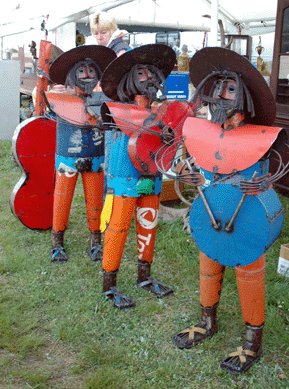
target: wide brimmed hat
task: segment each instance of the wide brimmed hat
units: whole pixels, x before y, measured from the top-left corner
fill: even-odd
[[[109,64],[112,61],[117,57],[114,51],[104,46],[96,45],[79,46],[63,53],[52,63],[49,70],[49,74],[50,78],[54,83],[59,84],[65,84],[67,74],[73,65],[78,62],[89,58],[95,61],[98,65],[102,72]]]
[[[276,114],[276,107],[273,95],[269,87],[261,73],[246,58],[231,50],[218,47],[208,47],[202,49],[195,54],[190,61],[190,78],[194,86],[197,87],[202,80],[208,75],[214,71],[220,71],[225,70],[232,71],[242,76],[243,80],[250,92],[254,103],[255,111],[255,117],[249,119],[251,123],[266,125],[270,126],[274,122]]]
[[[148,45],[140,46],[123,54],[115,59],[106,69],[102,77],[101,82],[102,91],[104,92],[106,96],[118,102],[117,89],[119,84],[124,75],[129,71],[130,71],[133,66],[138,64],[153,65],[161,71],[165,78],[170,74],[176,62],[176,56],[174,50],[169,46],[161,44],[150,44]]]

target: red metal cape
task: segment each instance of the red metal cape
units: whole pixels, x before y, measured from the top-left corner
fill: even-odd
[[[274,142],[282,128],[255,125],[249,124],[226,131],[218,124],[214,124],[207,120],[191,117],[186,119],[183,128],[183,134],[185,137],[185,145],[190,155],[195,158],[195,162],[201,167],[208,171],[223,174],[229,174],[235,171],[241,171],[251,166],[255,163],[267,152]]]
[[[158,159],[162,158],[165,151],[166,147],[162,141],[161,135],[165,126],[169,127],[173,131],[175,142],[175,151],[177,146],[176,145],[182,133],[182,127],[185,120],[189,115],[193,116],[192,106],[185,102],[167,100],[159,106],[154,106],[150,108],[144,108],[136,105],[108,102],[106,104],[114,121],[117,125],[129,138],[128,150],[130,158],[137,170],[146,174],[156,174],[158,171],[155,161],[156,154],[162,147],[162,152],[158,154]],[[170,164],[172,160],[173,150],[171,153],[164,158],[164,165]]]
[[[96,125],[96,118],[91,116],[87,111],[83,101],[79,96],[61,93],[48,92],[46,95],[48,101],[53,112],[62,119],[72,124],[80,126],[92,126]]]
[[[148,132],[152,130],[151,135],[157,135],[152,132],[155,131],[162,133],[161,123],[170,127],[175,130],[183,119],[189,115],[193,115],[192,107],[186,102],[167,100],[159,106],[153,106],[150,108],[144,108],[137,105],[111,102],[105,102],[109,109],[115,122],[126,135],[131,136],[136,131],[144,131]]]

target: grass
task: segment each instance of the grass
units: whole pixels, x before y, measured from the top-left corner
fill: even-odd
[[[51,263],[49,253],[51,242],[51,231],[31,231],[12,215],[9,206],[10,193],[20,177],[20,170],[11,161],[10,142],[3,140],[0,144],[0,359],[0,389],[52,388],[57,389],[147,389],[155,387],[159,389],[220,388],[289,388],[289,280],[276,274],[280,245],[288,242],[289,200],[280,195],[285,211],[285,221],[283,230],[278,240],[268,253],[266,260],[266,324],[264,332],[264,358],[247,373],[239,377],[231,377],[219,368],[220,361],[241,344],[245,333],[240,308],[234,270],[229,268],[226,272],[219,313],[219,332],[212,338],[194,349],[181,351],[174,346],[171,339],[174,334],[199,320],[199,310],[198,251],[190,235],[182,229],[182,221],[160,222],[157,235],[152,275],[174,288],[175,292],[172,297],[159,300],[135,286],[137,267],[135,233],[133,224],[130,231],[118,277],[118,286],[136,301],[136,309],[128,311],[118,311],[101,295],[102,283],[101,263],[91,263],[87,253],[88,235],[81,179],[77,186],[65,241],[69,258],[66,264]]]

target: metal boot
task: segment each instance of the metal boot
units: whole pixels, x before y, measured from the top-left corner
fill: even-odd
[[[138,273],[137,286],[149,291],[154,294],[159,298],[161,298],[168,295],[173,293],[173,289],[159,282],[150,276],[150,274],[151,264],[147,262],[138,261]]]
[[[263,326],[257,327],[253,327],[246,324],[246,337],[245,342],[242,346],[237,348],[237,351],[232,353],[226,358],[221,362],[220,367],[227,372],[233,375],[237,375],[241,373],[245,372],[255,363],[262,357],[262,340]]]
[[[196,344],[201,342],[207,338],[212,336],[218,331],[217,314],[217,308],[218,304],[214,304],[216,305],[212,308],[208,308],[210,307],[205,308],[201,306],[201,322],[182,331],[173,337],[173,341],[178,348],[183,349],[189,349],[196,345]]]
[[[103,274],[103,291],[102,293],[109,298],[113,300],[113,306],[119,309],[124,309],[133,308],[135,307],[135,303],[127,296],[123,294],[120,290],[116,288],[116,281],[117,271],[113,272],[107,273],[105,271]]]
[[[103,257],[103,248],[101,245],[101,233],[99,230],[90,233],[90,246],[88,250],[88,253],[92,261],[101,261]]]
[[[50,252],[51,260],[53,262],[66,262],[68,259],[66,252],[63,246],[64,232],[65,231],[54,232],[52,229],[52,248]]]

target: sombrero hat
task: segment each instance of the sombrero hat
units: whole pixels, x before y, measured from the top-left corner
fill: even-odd
[[[123,54],[115,59],[106,69],[102,77],[101,82],[102,91],[104,92],[106,96],[118,102],[117,89],[119,84],[124,75],[129,71],[130,71],[133,66],[138,64],[153,65],[159,69],[163,74],[166,79],[171,72],[176,62],[176,55],[173,49],[167,45],[159,44],[150,44],[148,45],[140,46]]]
[[[114,51],[104,46],[96,45],[79,46],[63,53],[57,57],[50,67],[49,72],[50,79],[57,84],[65,84],[67,74],[73,65],[77,62],[84,60],[88,58],[94,60],[98,65],[102,72],[107,67],[109,63],[115,59],[116,55]]]
[[[261,124],[270,126],[274,122],[276,114],[276,107],[273,95],[269,87],[261,73],[246,58],[231,50],[218,47],[207,47],[197,52],[190,61],[190,79],[196,88],[202,80],[213,71],[220,71],[225,70],[232,71],[241,75],[243,80],[250,92],[254,103],[255,111],[255,117],[251,118],[250,123]]]

